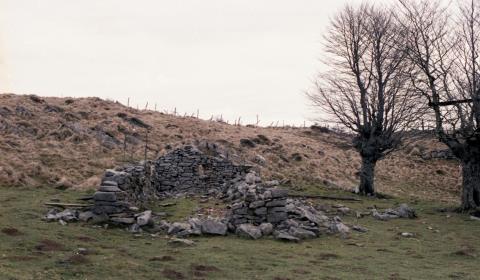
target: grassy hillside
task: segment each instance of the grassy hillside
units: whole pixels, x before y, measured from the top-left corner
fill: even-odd
[[[233,159],[238,162],[255,164],[265,177],[291,180],[293,188],[299,189],[310,188],[312,184],[352,189],[357,183],[357,171],[360,165],[359,157],[349,144],[350,140],[348,136],[331,133],[323,133],[317,129],[303,128],[267,128],[229,125],[225,123],[171,115],[151,111],[135,110],[114,102],[93,98],[40,98],[23,95],[3,94],[0,98],[0,185],[19,186],[50,186],[84,188],[96,188],[103,170],[126,161],[144,159],[145,124],[152,127],[148,137],[148,158],[152,159],[177,146],[203,141],[214,143],[231,154]],[[392,155],[380,163],[377,172],[377,187],[380,192],[405,197],[413,196],[440,201],[457,201],[459,189],[458,164],[453,161],[435,160],[424,160],[419,156],[422,152],[443,147],[432,139],[417,140],[412,145]],[[240,139],[251,139],[260,143],[253,148],[240,145]],[[266,161],[259,164],[258,155]]]

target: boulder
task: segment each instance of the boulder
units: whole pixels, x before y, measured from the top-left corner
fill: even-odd
[[[206,234],[215,235],[226,235],[227,231],[227,225],[221,222],[215,220],[209,219],[204,221],[203,220],[201,227],[202,233]]]
[[[242,237],[254,239],[258,239],[258,238],[262,237],[262,232],[259,227],[255,226],[251,224],[242,224],[238,226],[237,225],[236,234]]]

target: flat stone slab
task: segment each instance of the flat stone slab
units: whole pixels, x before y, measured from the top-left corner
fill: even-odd
[[[107,181],[103,181],[102,184],[104,186],[118,186],[118,183],[116,181],[106,180]]]
[[[113,202],[117,201],[117,197],[115,193],[113,192],[104,192],[98,191],[93,195],[93,198],[96,202],[97,200],[102,201],[108,201]]]
[[[98,190],[101,192],[122,192],[122,190],[116,186],[107,185],[104,185],[100,186]]]

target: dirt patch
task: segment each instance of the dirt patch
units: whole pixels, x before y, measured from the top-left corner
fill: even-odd
[[[214,266],[202,265],[192,265],[192,270],[196,271],[207,272],[211,272],[220,271],[220,269]]]
[[[274,277],[273,280],[292,280],[290,278],[282,277]]]
[[[167,279],[175,280],[182,279],[186,279],[184,275],[180,272],[170,269],[164,269],[162,273]]]
[[[15,262],[30,261],[36,259],[35,257],[29,256],[8,256],[2,259],[4,259],[9,260]]]
[[[75,265],[79,265],[89,263],[89,259],[83,255],[79,254],[74,254],[76,255],[73,255],[68,258],[67,258],[65,262],[71,264]]]
[[[336,254],[332,253],[324,253],[316,255],[316,258],[320,260],[327,260],[336,259],[340,258],[340,256]]]
[[[294,272],[292,273],[303,275],[310,274],[311,272],[301,269],[295,269],[291,271]]]
[[[58,243],[58,242],[46,239],[44,239],[37,245],[35,247],[36,250],[41,251],[47,252],[50,251],[61,251],[65,249],[63,244]]]
[[[169,261],[174,261],[175,259],[174,257],[166,255],[167,256],[156,256],[149,259],[149,261],[158,261],[162,262]]]
[[[19,231],[19,230],[15,228],[10,227],[8,228],[4,228],[0,231],[3,233],[9,236],[16,236],[23,235],[23,233]]]
[[[477,257],[477,253],[475,249],[471,247],[465,247],[453,253],[454,255],[464,257],[472,258],[476,258]]]
[[[85,242],[96,242],[97,240],[93,238],[85,236],[79,236],[78,235],[77,240]]]

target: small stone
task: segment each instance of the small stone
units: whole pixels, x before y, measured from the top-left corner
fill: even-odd
[[[138,225],[140,226],[144,226],[150,223],[151,223],[152,216],[152,212],[151,210],[147,210],[137,215],[136,220]]]
[[[339,207],[341,208],[337,208],[337,210],[340,214],[344,215],[348,215],[346,214],[350,213],[350,208],[346,207]]]
[[[368,229],[359,225],[355,225],[351,228],[354,230],[359,232],[364,233],[368,232]]]
[[[268,236],[268,235],[272,234],[273,230],[273,225],[270,223],[264,223],[260,224],[259,228],[264,236]]]
[[[403,232],[399,234],[403,237],[410,238],[411,238],[415,236],[415,234],[407,232]]]
[[[344,224],[340,222],[336,222],[332,224],[330,228],[333,233],[338,233],[344,238],[346,238],[350,232],[350,228]]]
[[[261,237],[262,235],[262,231],[257,227],[251,224],[242,224],[238,226],[236,230],[236,234],[242,237],[254,239],[257,239]]]
[[[138,224],[132,224],[128,229],[129,232],[132,233],[141,233],[142,231],[142,230]]]
[[[59,220],[58,220],[61,225],[63,226],[67,225],[67,221],[66,223],[65,221],[61,219]]]
[[[95,216],[95,214],[91,211],[84,211],[86,212],[81,212],[79,215],[79,220],[83,222],[87,222]]]
[[[194,241],[187,239],[175,238],[171,238],[168,242],[168,244],[173,245],[181,245],[192,246],[196,243]]]

